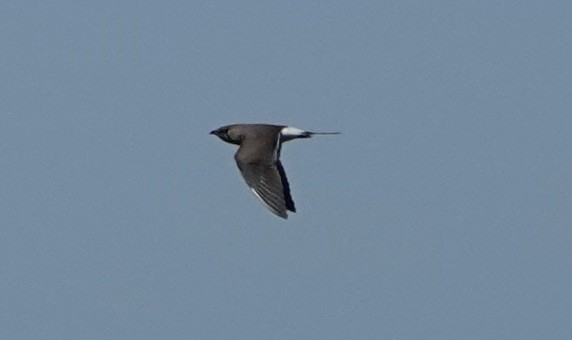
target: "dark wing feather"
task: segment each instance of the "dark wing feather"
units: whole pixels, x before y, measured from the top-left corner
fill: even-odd
[[[280,176],[284,194],[285,201],[287,209],[293,212],[296,212],[295,205],[290,193],[290,189],[288,181],[283,167],[280,161],[277,161],[277,168]]]
[[[280,146],[279,133],[274,132],[254,137],[245,140],[235,155],[235,159],[238,167],[248,186],[252,189],[255,194],[270,211],[282,218],[287,218],[287,210],[295,212],[294,202],[291,197],[289,185],[283,168],[278,159]]]
[[[277,166],[271,164],[249,163],[244,164],[237,161],[237,164],[247,184],[270,211],[283,218],[287,218],[287,210],[292,210],[293,203],[289,193],[289,189],[285,190],[282,179]]]

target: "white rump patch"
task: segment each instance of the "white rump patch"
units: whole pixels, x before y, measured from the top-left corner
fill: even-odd
[[[307,132],[298,128],[289,126],[285,127],[281,130],[281,135],[285,136],[286,137],[295,137],[303,135]]]

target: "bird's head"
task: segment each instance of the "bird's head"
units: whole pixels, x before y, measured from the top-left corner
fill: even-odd
[[[210,132],[210,134],[212,134],[218,137],[224,141],[233,144],[240,145],[242,140],[242,137],[237,127],[233,125],[228,125],[230,126],[224,126]]]

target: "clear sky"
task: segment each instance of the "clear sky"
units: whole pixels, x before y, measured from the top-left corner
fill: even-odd
[[[53,1],[14,1],[1,4],[0,20],[0,339],[572,339],[572,5],[570,1],[376,1]],[[281,153],[298,211],[285,221],[269,213],[249,191],[234,164],[235,147],[207,134],[219,126],[239,122],[281,123],[309,130],[342,131],[340,136],[324,136],[286,143]]]

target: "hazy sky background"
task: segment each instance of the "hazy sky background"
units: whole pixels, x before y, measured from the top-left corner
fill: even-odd
[[[572,2],[566,1],[376,1],[97,1],[14,1],[1,4],[0,18],[0,339],[572,339]],[[236,122],[283,123],[310,130],[340,130],[343,134],[290,142],[281,151],[298,211],[285,221],[269,213],[248,190],[233,161],[235,147],[207,134],[214,128]]]

